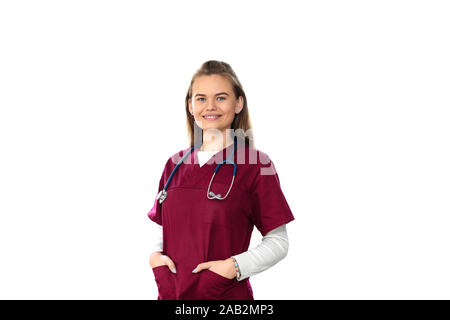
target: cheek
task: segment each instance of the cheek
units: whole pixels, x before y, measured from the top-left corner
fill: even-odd
[[[232,121],[235,115],[234,110],[233,108],[232,110],[225,113],[224,116],[225,116],[224,118],[228,121]]]
[[[224,117],[229,118],[233,118],[234,116],[234,105],[224,105],[222,106],[221,107],[221,113],[222,113]]]

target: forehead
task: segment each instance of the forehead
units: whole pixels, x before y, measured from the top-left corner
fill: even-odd
[[[192,88],[193,94],[198,93],[206,94],[210,94],[214,95],[215,93],[224,91],[230,93],[232,92],[232,88],[230,83],[228,79],[220,75],[205,75],[195,78]]]

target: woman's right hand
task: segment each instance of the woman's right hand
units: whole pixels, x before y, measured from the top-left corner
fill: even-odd
[[[154,268],[163,265],[167,265],[167,267],[172,271],[170,272],[176,273],[176,268],[174,263],[167,255],[163,255],[162,252],[157,251],[153,253],[152,253],[150,257],[150,264],[151,268]]]

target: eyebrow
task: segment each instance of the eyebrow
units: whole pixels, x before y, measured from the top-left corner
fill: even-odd
[[[219,92],[221,93],[216,93],[215,96],[221,95],[224,94],[228,96],[229,94],[225,92]],[[204,94],[197,93],[195,96],[195,97],[198,96],[207,96]]]

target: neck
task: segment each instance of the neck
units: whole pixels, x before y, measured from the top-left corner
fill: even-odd
[[[223,130],[221,135],[213,134],[209,134],[206,130],[206,133],[204,130],[203,137],[203,143],[200,149],[202,151],[219,151],[227,147],[232,144],[233,144],[233,139],[229,133]]]

